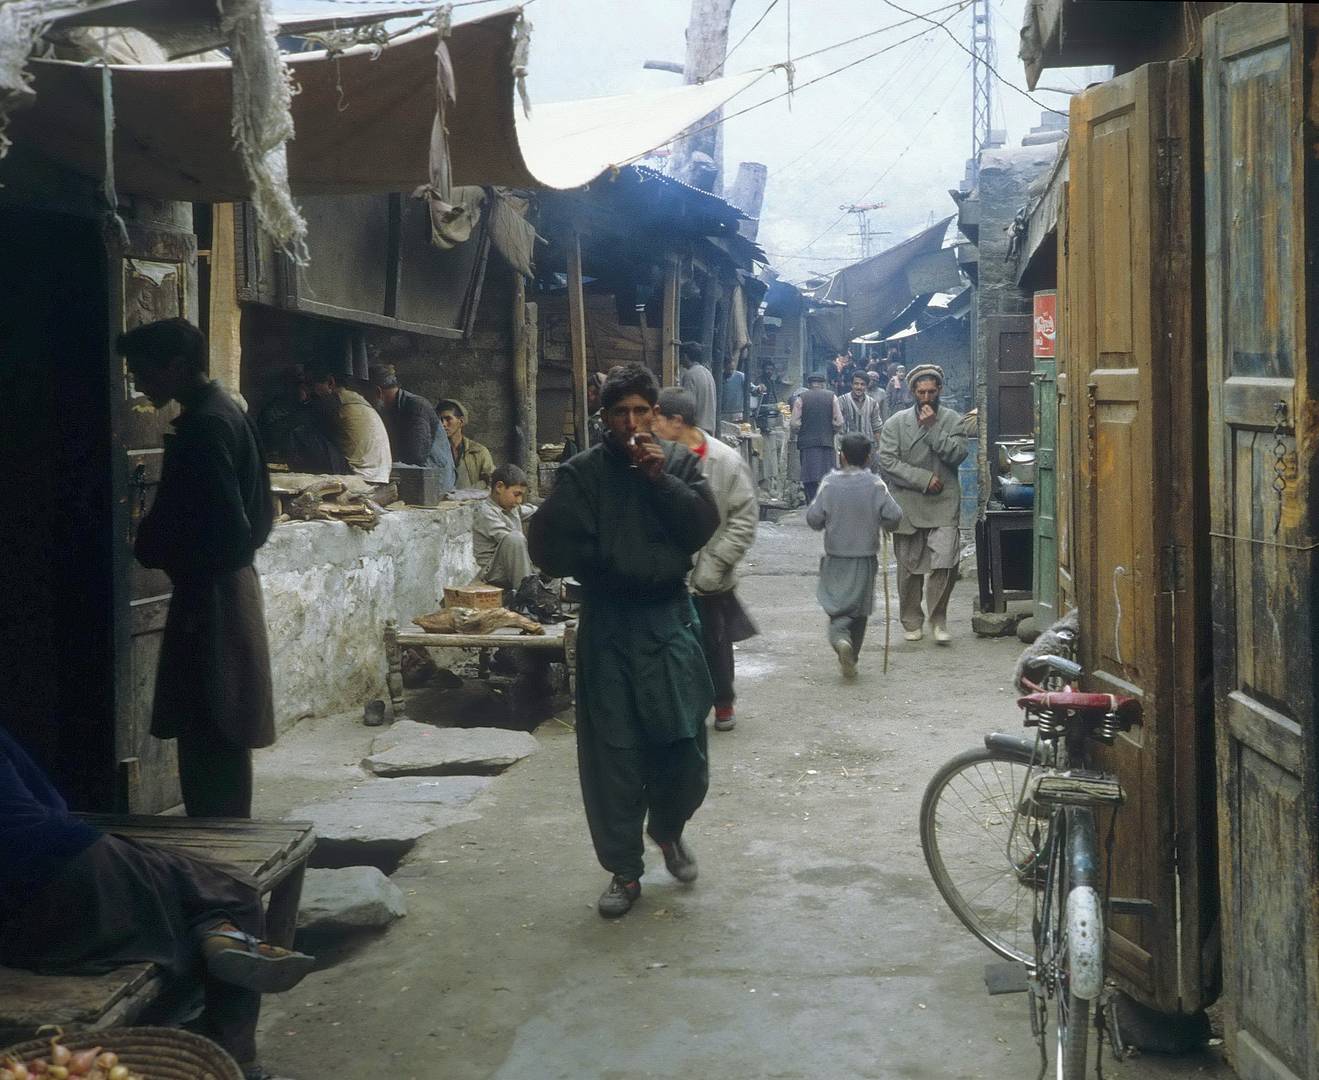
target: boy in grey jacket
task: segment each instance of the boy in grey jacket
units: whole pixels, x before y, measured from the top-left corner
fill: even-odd
[[[902,520],[902,512],[882,479],[868,470],[872,443],[865,435],[847,434],[841,442],[842,468],[827,474],[805,518],[812,529],[824,532],[825,554],[821,557],[817,597],[829,618],[828,639],[838,658],[844,677],[853,679],[857,672],[857,658],[873,606],[881,527],[893,531]]]

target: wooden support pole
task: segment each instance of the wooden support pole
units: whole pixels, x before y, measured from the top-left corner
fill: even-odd
[[[680,334],[680,265],[678,257],[672,255],[668,257],[665,273],[661,320],[661,381],[663,386],[676,386],[678,382],[678,345]]]
[[[524,435],[526,440],[528,464],[527,468],[531,494],[539,496],[539,492],[538,379],[539,352],[538,317],[538,303],[526,303],[524,307],[524,346],[527,357],[525,376],[526,429]]]
[[[584,450],[588,448],[586,383],[587,377],[586,332],[580,235],[574,231],[568,248],[567,285],[572,357],[572,394],[574,423],[579,449]]]
[[[240,390],[241,368],[241,311],[237,297],[234,203],[220,203],[213,206],[211,250],[210,260],[209,335],[210,375],[235,392]]]
[[[529,360],[527,344],[525,300],[526,294],[525,280],[520,272],[513,271],[513,295],[510,315],[513,351],[514,447],[514,462],[527,473],[534,492],[535,480],[533,474],[535,470],[534,449],[530,448],[528,436],[531,407],[528,397],[530,384],[528,374]]]

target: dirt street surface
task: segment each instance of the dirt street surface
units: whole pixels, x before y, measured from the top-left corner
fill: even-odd
[[[941,1080],[1034,1078],[1039,1064],[1023,994],[987,997],[982,968],[994,958],[948,913],[927,875],[918,840],[917,814],[924,784],[940,763],[993,728],[1015,729],[1020,723],[1008,685],[1018,641],[976,639],[969,628],[974,583],[962,581],[953,594],[950,647],[904,642],[895,619],[890,673],[882,675],[882,593],[855,684],[842,681],[814,597],[819,540],[795,514],[762,530],[740,592],[763,634],[738,648],[738,726],[733,733],[711,733],[711,795],[687,832],[702,874],[691,888],[674,882],[651,847],[642,898],[627,917],[608,923],[594,909],[608,876],[594,861],[580,802],[570,713],[537,729],[541,751],[503,776],[472,804],[480,820],[448,827],[423,840],[392,877],[406,892],[410,914],[385,931],[322,955],[323,967],[290,994],[267,999],[262,1020],[263,1059],[272,1072],[291,1078],[388,1076],[421,1080],[627,1080],[645,1077]],[[358,717],[301,726],[261,760],[257,815],[277,816],[317,795],[363,779],[351,765],[370,739]],[[1193,1059],[1105,1059],[1105,1075],[1121,1079],[1232,1076],[1212,1051]]]

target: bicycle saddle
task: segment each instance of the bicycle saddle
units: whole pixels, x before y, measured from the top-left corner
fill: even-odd
[[[1136,698],[1099,693],[1064,691],[1032,693],[1018,699],[1018,706],[1030,712],[1070,712],[1093,715],[1097,717],[1113,715],[1129,722],[1137,722],[1141,716],[1141,704]]]

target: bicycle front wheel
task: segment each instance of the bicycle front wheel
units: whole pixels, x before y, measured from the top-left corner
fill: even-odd
[[[999,750],[977,748],[961,753],[945,764],[927,784],[920,813],[920,837],[925,859],[935,885],[953,913],[983,943],[1004,958],[1034,967],[1033,913],[1035,891],[1045,884],[1042,852],[1048,849],[1044,838],[1037,849],[1029,834],[1036,822],[1023,815],[1018,824],[1016,809],[1031,762]],[[1047,831],[1047,821],[1038,824]]]
[[[1084,1080],[1086,1072],[1086,1061],[1091,1002],[1077,997],[1066,990],[1058,1004],[1056,1028],[1057,1034],[1057,1080]]]

